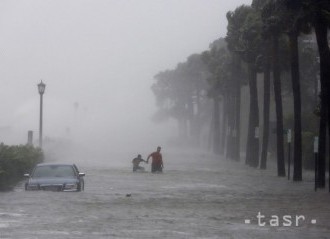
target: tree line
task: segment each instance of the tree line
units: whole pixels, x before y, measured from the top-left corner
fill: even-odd
[[[328,29],[330,25],[330,0],[253,0],[251,5],[243,5],[227,13],[227,37],[215,40],[207,51],[189,56],[186,62],[179,63],[175,69],[161,71],[153,77],[155,81],[151,88],[155,96],[158,109],[154,117],[155,122],[171,118],[178,122],[179,142],[188,142],[196,146],[206,141],[215,154],[221,154],[233,160],[239,161],[243,157],[247,165],[266,169],[271,144],[270,140],[274,134],[274,152],[277,165],[277,176],[286,177],[285,156],[285,134],[288,128],[292,128],[293,136],[293,181],[302,181],[302,167],[313,167],[312,138],[317,134],[319,138],[318,183],[320,188],[325,186],[326,158],[326,149],[329,145],[330,127],[330,53],[328,39]],[[269,119],[274,110],[274,123]],[[246,105],[247,113],[242,112]],[[208,131],[207,137],[204,131]]]

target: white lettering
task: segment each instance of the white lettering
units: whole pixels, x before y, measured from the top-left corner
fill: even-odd
[[[279,216],[275,215],[272,215],[268,218],[260,212],[256,215],[258,226],[263,227],[268,225],[271,227],[281,227],[279,226],[288,227],[294,226],[298,227],[302,225],[306,220],[305,216],[303,215],[294,215],[296,216],[288,215]],[[252,220],[248,219],[245,219],[245,224],[250,224]],[[309,222],[312,224],[316,224],[316,219],[313,219]]]
[[[274,227],[278,227],[279,225],[279,217],[275,215],[272,215],[272,219],[270,221],[269,220],[270,226]]]
[[[305,216],[301,215],[297,216],[296,214],[296,225],[298,228],[299,224],[299,219],[303,219],[301,220],[305,221]]]
[[[267,224],[265,222],[261,223],[261,219],[266,217],[263,215],[262,216],[260,212],[259,211],[257,216],[258,220],[258,225],[260,226],[264,226]]]
[[[284,215],[283,218],[283,226],[288,227],[292,226],[292,217],[289,215]]]

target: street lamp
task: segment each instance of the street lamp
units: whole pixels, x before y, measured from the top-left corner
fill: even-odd
[[[40,96],[40,113],[39,130],[39,147],[42,148],[42,124],[43,108],[43,93],[44,95],[46,85],[41,81],[38,85],[38,89]]]

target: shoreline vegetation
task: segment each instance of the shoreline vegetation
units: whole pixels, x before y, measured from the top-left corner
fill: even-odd
[[[0,145],[0,191],[8,191],[12,189],[19,181],[23,179],[24,173],[30,172],[36,164],[41,163],[44,159],[44,154],[41,148],[28,145],[14,145],[10,146],[2,143]]]

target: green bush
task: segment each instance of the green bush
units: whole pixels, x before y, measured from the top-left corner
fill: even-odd
[[[32,146],[25,145],[9,146],[2,143],[0,146],[0,191],[9,190],[18,182],[21,180],[24,174],[31,171],[35,165],[43,161],[44,157],[42,150],[40,148],[36,148]]]

